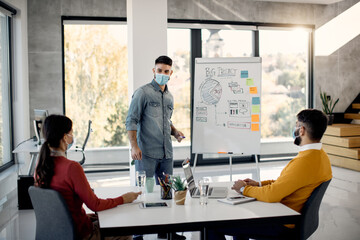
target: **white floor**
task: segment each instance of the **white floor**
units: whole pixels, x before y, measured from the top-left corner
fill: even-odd
[[[333,167],[333,178],[323,200],[320,210],[320,225],[317,231],[312,235],[310,239],[315,240],[351,240],[360,239],[360,172],[353,171],[337,167]],[[27,240],[34,239],[35,235],[35,218],[33,210],[22,210],[2,229],[0,229],[0,240],[5,239]],[[111,172],[109,173],[95,173],[87,174],[88,179],[92,187],[109,186],[126,186],[130,184],[128,172]],[[198,178],[205,176],[210,177],[212,181],[229,181],[229,170],[228,166],[221,165],[217,166],[197,167],[195,176]],[[269,162],[260,164],[260,170],[261,180],[270,179],[276,179],[287,162]],[[257,179],[256,171],[253,164],[239,164],[233,166],[233,180],[246,178],[248,177]],[[187,232],[183,234],[189,239],[199,240],[199,232]],[[185,177],[181,168],[175,168],[173,174]],[[146,235],[143,239],[150,240],[156,240],[158,235]]]

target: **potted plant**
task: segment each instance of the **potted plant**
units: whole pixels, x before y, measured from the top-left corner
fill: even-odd
[[[180,176],[177,176],[172,178],[172,188],[174,189],[175,193],[174,200],[175,198],[175,203],[178,205],[184,205],[186,197],[187,189],[187,185],[185,184],[185,180],[181,180]]]
[[[333,111],[336,104],[338,103],[339,99],[339,97],[334,103],[330,95],[327,95],[326,92],[322,92],[320,89],[320,97],[322,101],[322,107],[323,111],[328,117],[328,125],[332,125],[334,118]]]

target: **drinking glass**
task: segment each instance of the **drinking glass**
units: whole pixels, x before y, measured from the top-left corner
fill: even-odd
[[[207,205],[208,201],[209,182],[208,179],[200,179],[198,183],[200,194],[200,198],[199,203],[202,205]]]
[[[155,181],[154,177],[148,177],[147,176],[145,185],[146,189],[147,194],[148,193],[152,193],[153,191],[154,186],[155,182]]]
[[[144,193],[146,178],[146,174],[145,171],[136,171],[136,184],[138,187],[139,191],[143,191],[141,192]]]

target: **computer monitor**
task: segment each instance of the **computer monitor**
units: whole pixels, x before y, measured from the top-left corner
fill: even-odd
[[[41,130],[42,129],[42,125],[46,117],[49,115],[47,110],[34,109],[34,130],[36,137],[36,141],[38,145],[40,145],[42,144],[41,139],[43,138]]]

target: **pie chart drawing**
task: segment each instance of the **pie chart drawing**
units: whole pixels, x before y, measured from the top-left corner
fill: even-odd
[[[214,105],[218,103],[221,98],[222,92],[222,88],[219,82],[213,79],[207,79],[201,84],[200,89],[200,94],[202,99],[205,104],[210,105]]]

